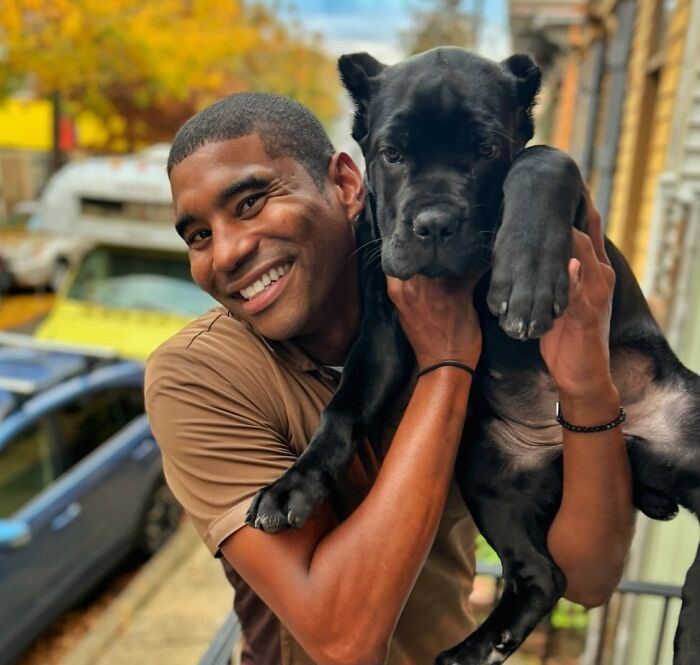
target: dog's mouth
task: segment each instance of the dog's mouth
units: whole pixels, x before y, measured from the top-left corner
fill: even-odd
[[[403,240],[394,235],[382,244],[382,268],[387,275],[406,280],[418,274],[432,278],[445,277],[455,277],[462,278],[483,273],[491,265],[492,246],[470,242],[455,242],[448,245],[427,247],[419,243]]]

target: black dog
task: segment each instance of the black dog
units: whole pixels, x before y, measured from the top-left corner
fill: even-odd
[[[561,498],[561,430],[554,420],[555,388],[541,358],[537,339],[566,307],[572,226],[584,227],[582,181],[575,163],[563,153],[543,146],[523,149],[533,132],[532,109],[540,83],[540,72],[528,56],[513,56],[500,65],[457,48],[439,48],[388,68],[365,53],[340,58],[341,75],[357,106],[353,135],[362,147],[367,166],[368,206],[359,229],[359,247],[381,238],[381,264],[385,273],[406,279],[415,274],[468,276],[492,265],[491,273],[480,282],[474,295],[483,331],[483,349],[472,391],[471,407],[455,475],[477,526],[502,559],[505,581],[503,595],[491,615],[469,638],[438,658],[438,662],[487,665],[505,661],[565,590],[565,578],[547,552],[546,535]],[[634,474],[636,506],[652,518],[669,519],[682,504],[697,515],[700,510],[700,378],[680,364],[664,339],[625,260],[609,241],[605,246],[616,274],[610,339],[612,374],[627,413],[625,435]],[[363,252],[362,288],[364,311],[361,334],[350,353],[340,386],[322,417],[319,430],[298,462],[280,480],[258,493],[247,520],[268,532],[302,524],[317,510],[349,463],[358,437],[380,418],[392,397],[411,380],[414,358],[386,294],[385,279],[366,248]],[[700,553],[689,570],[683,590],[683,605],[675,643],[675,665],[690,665],[700,658]]]

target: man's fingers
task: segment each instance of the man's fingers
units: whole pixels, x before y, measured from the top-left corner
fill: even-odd
[[[604,236],[602,230],[602,223],[601,218],[594,205],[588,189],[584,189],[584,194],[586,205],[586,212],[587,230],[593,244],[593,248],[599,261],[610,265],[610,262],[605,251]]]

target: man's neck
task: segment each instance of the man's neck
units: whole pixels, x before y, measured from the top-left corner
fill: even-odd
[[[324,319],[326,324],[317,325],[307,334],[300,335],[292,340],[304,350],[307,355],[320,364],[332,366],[342,366],[353,343],[359,333],[361,318],[361,309],[357,263],[354,263],[349,275],[344,275],[334,292],[334,298],[326,306]]]
[[[360,313],[359,300],[354,306],[346,306],[343,312],[327,330],[320,330],[308,335],[303,335],[293,339],[312,359],[321,364],[332,366],[342,366],[353,343],[358,335],[360,326]]]

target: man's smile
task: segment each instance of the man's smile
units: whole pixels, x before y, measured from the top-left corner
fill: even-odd
[[[246,286],[235,291],[234,296],[246,314],[256,314],[272,304],[282,292],[288,280],[287,276],[293,264],[288,258],[268,268],[263,268],[245,279]]]
[[[279,280],[283,275],[287,273],[291,266],[291,261],[287,260],[276,264],[272,267],[257,272],[256,276],[251,276],[246,279],[247,286],[238,289],[237,293],[246,300],[250,300],[262,292],[273,283]]]

